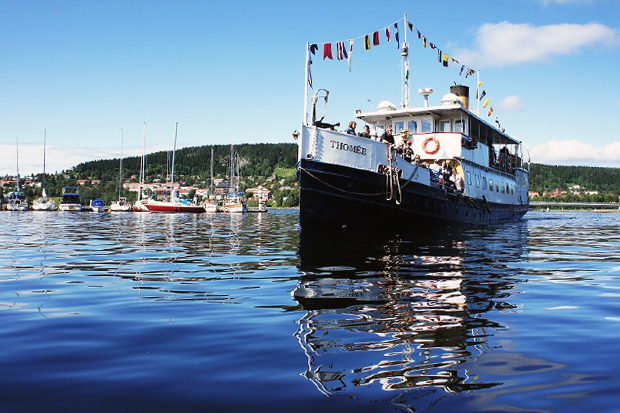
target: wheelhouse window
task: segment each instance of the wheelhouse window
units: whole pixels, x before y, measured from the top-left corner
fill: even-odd
[[[440,132],[451,132],[450,121],[451,120],[441,120],[440,123]]]
[[[455,120],[454,125],[454,132],[458,132],[462,133],[464,130],[463,125],[463,121],[459,119],[460,120]]]
[[[423,133],[432,132],[432,120],[430,119],[423,119],[421,122],[421,132]]]

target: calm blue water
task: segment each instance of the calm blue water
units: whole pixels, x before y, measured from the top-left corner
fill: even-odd
[[[620,212],[530,212],[522,222],[485,228],[439,229],[415,234],[299,233],[296,211],[271,211],[266,214],[218,215],[112,214],[37,212],[0,214],[0,412],[208,411],[335,412],[619,412],[620,372]]]

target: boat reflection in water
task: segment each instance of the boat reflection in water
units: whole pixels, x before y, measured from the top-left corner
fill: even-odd
[[[499,344],[491,344],[494,331],[503,327],[489,318],[492,312],[515,307],[507,300],[521,270],[508,268],[503,262],[520,260],[526,244],[526,226],[518,223],[511,226],[488,229],[443,229],[440,235],[414,235],[409,238],[333,232],[310,233],[302,231],[299,244],[300,266],[303,275],[292,295],[306,312],[300,320],[296,335],[308,359],[308,370],[302,374],[326,395],[345,395],[349,397],[385,397],[360,388],[366,386],[380,386],[381,391],[399,391],[396,399],[403,397],[402,393],[416,390],[458,392],[494,387],[502,383],[495,377],[486,378],[476,370],[476,358]]]

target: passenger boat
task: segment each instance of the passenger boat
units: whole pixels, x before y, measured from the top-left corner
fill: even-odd
[[[173,153],[171,173],[170,199],[167,201],[161,201],[151,200],[145,204],[146,208],[151,212],[182,213],[202,213],[206,211],[203,206],[195,204],[191,201],[187,200],[180,200],[174,188],[174,171],[176,146],[178,127],[178,121],[175,126],[175,131],[173,149]]]
[[[399,107],[387,101],[381,102],[376,109],[368,112],[356,111],[355,118],[368,124],[375,138],[361,137],[336,130],[337,125],[316,118],[317,104],[322,99],[327,103],[328,91],[320,88],[312,97],[311,121],[308,121],[309,72],[311,45],[307,44],[304,120],[299,131],[295,131],[294,136],[298,141],[298,179],[300,186],[300,228],[395,228],[458,224],[484,224],[519,219],[528,211],[529,161],[524,160],[522,143],[486,121],[468,105],[469,87],[462,85],[453,85],[437,105],[428,104],[432,89],[419,89],[422,101],[419,107],[410,107],[409,86],[405,79],[403,104]],[[457,171],[454,186],[434,172],[444,162]],[[400,152],[408,140],[415,155],[420,155],[420,163],[408,162]],[[401,48],[403,70],[408,71],[408,46],[405,29],[405,40]],[[387,144],[377,139],[389,128],[393,130],[394,144]]]
[[[105,212],[105,210],[106,210],[104,201],[100,199],[90,200],[90,211],[94,213],[98,213]]]
[[[42,192],[42,196],[33,202],[32,209],[36,211],[52,211],[56,210],[56,206],[53,200],[48,197],[46,191],[46,168],[45,170],[46,162],[45,156],[46,154],[46,129],[44,132],[44,142],[43,165],[43,175]]]
[[[64,186],[62,192],[62,198],[58,208],[59,211],[81,211],[82,207],[78,188],[74,186]]]

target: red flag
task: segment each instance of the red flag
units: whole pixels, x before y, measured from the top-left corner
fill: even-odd
[[[333,60],[332,52],[331,47],[331,43],[325,43],[324,46],[324,61],[327,57],[328,58],[331,60]]]
[[[389,42],[391,41],[390,38],[390,34],[389,29],[387,26],[386,29],[385,29],[387,41]]]
[[[381,44],[379,42],[379,33],[377,30],[375,33],[374,31],[373,45],[377,46],[377,45]]]

